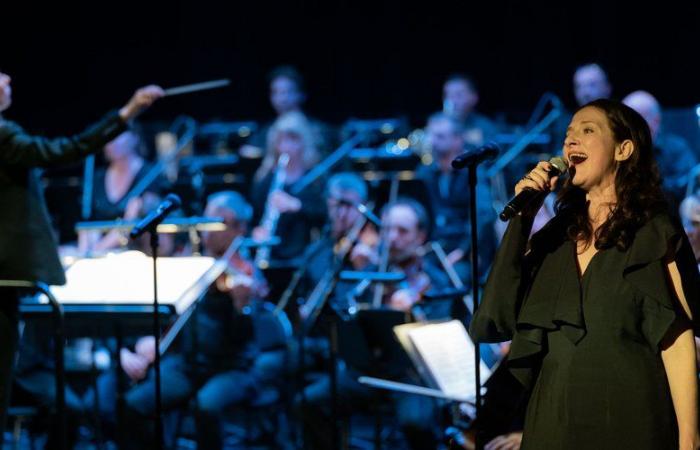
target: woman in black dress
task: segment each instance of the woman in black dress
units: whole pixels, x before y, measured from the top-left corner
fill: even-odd
[[[570,166],[569,176],[558,195],[557,214],[543,229],[528,239],[536,207],[511,220],[484,291],[484,301],[474,318],[470,330],[474,339],[483,343],[513,339],[508,364],[514,375],[533,391],[527,409],[522,449],[599,449],[671,450],[696,448],[698,444],[697,417],[697,381],[693,329],[696,333],[700,282],[692,251],[681,226],[668,216],[653,155],[649,130],[641,116],[619,102],[599,99],[580,108],[569,125],[563,151]],[[549,178],[550,163],[543,162],[516,184],[516,194],[525,188],[548,191],[556,185],[557,178]]]

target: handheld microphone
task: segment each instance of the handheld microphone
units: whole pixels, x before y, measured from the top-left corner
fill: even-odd
[[[150,213],[136,224],[130,231],[130,237],[133,239],[137,238],[147,231],[151,231],[166,218],[169,213],[180,208],[181,206],[181,200],[176,194],[170,193],[166,197],[158,206],[155,210]]]
[[[455,169],[461,169],[465,167],[477,165],[483,162],[492,160],[496,158],[500,152],[500,147],[494,142],[489,142],[475,150],[468,151],[456,157],[451,163],[452,167]]]
[[[545,191],[541,191],[530,188],[525,188],[517,195],[509,201],[500,214],[499,217],[504,222],[509,220],[520,212],[536,199],[541,199],[549,193]],[[562,157],[552,157],[549,161],[552,167],[548,173],[550,178],[566,173],[568,169],[568,165]]]

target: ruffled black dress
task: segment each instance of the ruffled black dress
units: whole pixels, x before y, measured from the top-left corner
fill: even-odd
[[[684,292],[694,317],[698,317],[699,291],[698,269],[692,251],[683,231],[668,215],[656,216],[637,231],[632,245],[625,251],[614,248],[599,251],[590,262],[584,274],[579,274],[575,243],[566,237],[567,218],[559,215],[532,237],[527,249],[531,223],[520,217],[513,219],[506,232],[487,283],[482,304],[471,324],[470,332],[475,341],[493,342],[513,339],[507,364],[514,375],[532,391],[526,415],[522,450],[630,449],[641,450],[678,450],[677,424],[664,367],[660,354],[660,343],[667,334],[692,326],[673,292],[665,267],[669,254],[675,259],[682,276]]]

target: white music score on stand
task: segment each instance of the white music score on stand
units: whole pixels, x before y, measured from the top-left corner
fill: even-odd
[[[475,390],[474,345],[462,323],[458,319],[445,322],[423,323],[411,323],[394,327],[394,333],[408,354],[422,378],[430,388],[368,377],[360,377],[360,382],[374,387],[465,402],[474,402],[476,395]],[[491,372],[482,360],[480,367],[482,376],[481,381],[483,387]]]
[[[76,261],[66,272],[67,283],[63,286],[52,286],[51,291],[60,303],[66,305],[152,305],[153,295],[152,259],[139,251],[129,251],[98,258],[87,258]],[[180,314],[192,305],[203,292],[223,271],[214,258],[206,257],[158,257],[158,268],[159,303],[173,308],[175,313]]]

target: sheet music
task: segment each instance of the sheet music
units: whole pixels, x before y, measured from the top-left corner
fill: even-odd
[[[454,320],[448,322],[427,324],[408,328],[406,333],[415,349],[440,390],[449,396],[453,397],[473,399],[475,395],[474,345],[468,335],[466,330],[460,321]],[[482,386],[490,375],[490,369],[481,361],[480,365]]]
[[[151,304],[153,300],[153,284],[152,259],[141,252],[130,251],[99,258],[80,259],[66,271],[67,282],[65,286],[52,286],[51,291],[62,304]],[[214,273],[216,259],[208,257],[159,257],[158,262],[158,286],[159,304],[173,304],[178,314],[188,307],[197,297],[216,277],[221,271]]]

